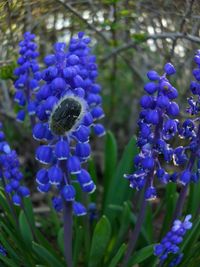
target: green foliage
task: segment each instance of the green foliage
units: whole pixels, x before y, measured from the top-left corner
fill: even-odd
[[[130,267],[136,264],[138,264],[142,262],[151,256],[152,256],[153,252],[153,248],[154,244],[152,244],[148,246],[143,248],[140,250],[135,252],[131,258],[129,262],[127,267]]]
[[[101,187],[103,190],[96,191],[91,198],[86,199],[84,195],[79,192],[78,197],[80,201],[85,202],[86,206],[92,201],[97,203],[98,218],[91,221],[89,215],[82,218],[74,218],[73,234],[73,263],[74,267],[84,266],[93,267],[119,267],[127,250],[127,241],[131,230],[134,229],[140,204],[140,195],[134,195],[129,187],[128,181],[123,178],[123,174],[133,171],[133,157],[137,152],[135,136],[132,138],[124,150],[118,161],[118,149],[116,140],[112,132],[107,132],[105,140],[105,145],[103,173],[103,181],[99,181],[95,162],[92,158],[89,163],[89,170],[96,183],[102,183],[97,188]],[[4,214],[1,218],[0,223],[0,242],[7,251],[7,257],[0,255],[0,266],[4,266],[15,267],[19,266],[30,267],[51,267],[55,266],[62,267],[66,266],[64,255],[64,232],[61,221],[58,215],[50,205],[50,198],[48,201],[50,208],[48,219],[39,217],[34,212],[30,197],[24,200],[22,208],[14,208],[14,214],[5,196],[4,190],[0,187],[0,207]],[[158,260],[153,254],[154,243],[159,242],[161,239],[170,228],[171,220],[177,198],[176,184],[170,183],[166,187],[165,194],[160,198],[160,202],[156,203],[148,203],[145,220],[142,226],[136,248],[128,262],[127,267],[137,266],[144,267],[149,266],[156,267]],[[189,266],[198,267],[200,263],[199,255],[197,252],[200,248],[200,234],[199,230],[200,224],[200,219],[198,216],[194,221],[193,227],[187,234],[181,246],[181,250],[185,254],[180,267]],[[195,186],[191,185],[190,190],[189,203],[186,207],[187,214],[190,210],[195,218],[199,204],[199,185]],[[46,221],[46,225],[51,225],[51,231],[45,227],[43,223],[40,230],[37,225]],[[159,233],[155,229],[155,224],[160,226]],[[172,258],[169,258],[164,266],[167,267]],[[167,211],[162,218],[164,208]],[[102,205],[98,205],[98,200],[101,200]]]
[[[14,79],[14,77],[13,72],[16,67],[16,63],[14,62],[11,63],[0,67],[0,79],[5,80]]]
[[[21,211],[19,217],[19,224],[20,230],[22,237],[24,240],[25,244],[29,247],[31,247],[33,239],[33,235],[31,231],[30,225],[28,223],[27,218],[24,213],[25,212]]]
[[[93,235],[91,248],[89,260],[89,267],[94,267],[98,266],[102,259],[105,254],[105,251],[107,247],[110,240],[111,232],[111,226],[109,220],[105,217],[107,216],[102,216],[102,217],[95,227],[94,233]]]
[[[125,179],[123,179],[123,177],[124,173],[128,173],[132,171],[133,171],[133,159],[137,152],[136,143],[135,137],[132,137],[130,141],[127,146],[126,146],[121,158],[117,165],[117,167],[113,174],[110,178],[108,191],[105,197],[105,213],[112,221],[115,216],[116,216],[116,212],[111,212],[110,207],[110,205],[122,205],[124,200],[127,200],[132,194],[132,190],[130,190],[129,185]],[[117,189],[117,194],[116,192]]]
[[[104,185],[103,183],[104,189],[104,194],[106,195],[108,190],[112,185],[110,184],[113,179],[116,168],[117,160],[117,144],[114,136],[109,130],[106,135],[105,143],[104,162]],[[105,197],[104,201],[106,199]]]
[[[33,249],[36,253],[39,258],[38,259],[38,263],[44,262],[44,264],[48,264],[48,266],[55,267],[55,266],[60,267],[66,266],[64,265],[65,264],[60,261],[50,253],[50,251],[41,245],[37,244],[38,243],[33,242]]]
[[[134,33],[136,34],[132,34],[132,37],[135,42],[139,44],[140,43],[144,43],[142,42],[146,41],[147,37],[147,33]]]

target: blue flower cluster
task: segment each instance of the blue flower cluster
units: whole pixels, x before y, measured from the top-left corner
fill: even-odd
[[[140,132],[137,142],[140,152],[135,158],[134,163],[137,169],[133,174],[127,174],[123,176],[130,181],[130,186],[137,190],[141,190],[147,182],[147,188],[145,194],[145,199],[150,200],[156,198],[156,190],[154,186],[154,176],[156,175],[160,182],[165,183],[176,180],[176,175],[170,175],[161,167],[160,159],[169,162],[172,160],[174,152],[170,146],[169,142],[178,132],[178,121],[176,118],[179,113],[179,105],[174,101],[178,95],[177,89],[172,86],[167,78],[167,76],[173,75],[176,71],[171,63],[167,63],[164,67],[165,73],[160,77],[157,72],[153,70],[148,72],[147,76],[150,81],[143,87],[147,94],[142,97],[140,103],[142,109],[140,113],[138,124]],[[180,152],[176,157],[180,160]]]
[[[26,114],[26,110],[30,116],[35,115],[35,108],[36,104],[34,98],[34,91],[38,90],[40,77],[39,66],[37,62],[37,58],[39,54],[37,50],[37,45],[34,41],[35,35],[28,32],[24,33],[24,39],[19,44],[20,48],[19,52],[20,56],[17,61],[19,66],[15,69],[14,73],[17,78],[14,84],[16,91],[14,97],[14,101],[18,103],[18,104],[22,109],[18,112],[17,117],[17,121],[22,122],[24,121]]]
[[[155,254],[159,258],[162,263],[167,259],[168,255],[168,254],[172,254],[176,255],[176,256],[170,264],[169,267],[177,266],[180,262],[183,256],[183,255],[180,251],[179,245],[183,240],[183,238],[186,232],[192,227],[192,223],[190,222],[191,216],[192,215],[187,215],[182,223],[180,220],[175,220],[171,229],[167,234],[161,241],[161,243],[154,246],[154,256]]]
[[[193,74],[196,80],[191,82],[190,87],[191,93],[192,91],[192,96],[188,98],[188,102],[189,106],[186,111],[191,115],[189,119],[188,117],[182,124],[180,124],[178,129],[180,137],[188,141],[188,145],[184,146],[180,146],[175,149],[174,158],[174,165],[186,165],[186,168],[180,173],[179,177],[179,181],[182,185],[186,186],[189,182],[195,182],[199,181],[200,177],[200,171],[199,173],[200,166],[200,162],[199,158],[200,152],[200,126],[199,121],[198,114],[200,110],[200,51],[198,50],[194,58],[195,63],[197,63],[198,68],[193,70]]]
[[[23,175],[20,170],[20,165],[16,151],[12,150],[11,149],[9,145],[5,140],[5,136],[3,131],[2,130],[2,125],[0,125],[0,179],[2,182],[4,188],[11,198],[13,203],[16,205],[20,206],[23,197],[28,197],[30,194],[29,189],[21,184],[21,180],[23,179]]]
[[[188,98],[188,102],[190,107],[186,110],[192,115],[196,115],[200,110],[200,50],[197,50],[196,54],[194,58],[195,63],[197,64],[197,68],[193,70],[193,75],[196,80],[191,82],[190,87],[190,89],[193,95],[193,97]]]
[[[54,53],[45,57],[44,61],[47,68],[41,72],[41,78],[45,83],[41,87],[36,94],[37,106],[35,110],[38,121],[33,130],[33,137],[37,140],[44,143],[37,148],[36,155],[36,159],[46,167],[39,170],[36,176],[39,192],[48,192],[54,186],[58,189],[58,194],[53,199],[53,205],[57,211],[61,211],[63,207],[63,201],[68,201],[73,202],[74,213],[79,216],[85,214],[86,210],[81,203],[75,201],[76,192],[73,184],[78,183],[84,192],[91,193],[96,189],[95,185],[86,169],[82,168],[82,164],[87,161],[90,156],[91,150],[89,140],[92,128],[97,137],[105,134],[105,130],[102,124],[95,122],[105,116],[101,106],[102,100],[100,94],[101,88],[96,82],[96,78],[98,74],[97,66],[95,57],[91,55],[89,46],[90,38],[84,36],[84,33],[80,32],[77,38],[72,38],[70,42],[68,51],[65,43],[56,43],[54,46]]]
[[[7,256],[7,252],[5,248],[0,244],[0,254],[3,256]]]

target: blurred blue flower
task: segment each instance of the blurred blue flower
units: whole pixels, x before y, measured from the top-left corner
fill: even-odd
[[[5,136],[2,130],[2,125],[0,125],[0,179],[6,192],[10,197],[15,205],[20,206],[22,201],[22,198],[27,197],[30,195],[30,191],[27,187],[22,185],[21,182],[23,178],[23,174],[20,170],[20,165],[16,151],[11,149],[9,145],[5,140]]]
[[[5,248],[0,244],[0,254],[3,256],[7,256],[7,252]]]
[[[28,32],[24,33],[24,40],[20,41],[19,45],[20,47],[19,52],[20,56],[17,61],[19,66],[14,70],[14,73],[17,78],[14,84],[16,91],[14,96],[14,100],[22,109],[18,112],[17,117],[17,121],[23,122],[27,112],[31,117],[35,115],[36,104],[35,97],[35,93],[39,88],[39,83],[40,77],[39,66],[37,60],[39,54],[37,50],[37,45],[34,41],[35,35]]]
[[[154,255],[156,255],[162,263],[167,259],[168,255],[168,254],[172,254],[177,255],[170,264],[171,267],[175,266],[179,264],[183,256],[183,255],[180,251],[179,245],[183,240],[184,235],[186,234],[187,230],[191,229],[192,225],[190,221],[191,217],[191,215],[187,215],[182,223],[180,220],[175,220],[171,229],[161,241],[161,243],[154,246]]]
[[[88,210],[89,220],[91,224],[96,220],[97,220],[98,216],[97,208],[96,203],[93,202],[89,203],[88,208]]]

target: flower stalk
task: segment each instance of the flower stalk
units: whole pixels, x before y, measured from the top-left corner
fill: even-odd
[[[139,236],[142,225],[144,221],[145,215],[146,210],[147,202],[144,196],[143,197],[143,198],[139,213],[137,219],[135,227],[131,235],[130,241],[129,241],[126,253],[123,261],[121,266],[124,267],[126,267],[129,260],[134,249]],[[145,190],[147,188],[147,184],[146,186]],[[144,192],[145,194],[145,191]]]
[[[66,202],[64,199],[63,204],[63,214],[64,232],[64,250],[67,267],[73,267],[72,254],[72,240],[73,224],[72,207],[72,202]]]
[[[16,213],[14,207],[14,206],[11,200],[9,195],[6,191],[5,189],[6,187],[6,183],[4,177],[2,177],[2,182],[4,190],[5,196],[7,201],[12,215],[15,221],[17,227],[19,228],[19,224]]]

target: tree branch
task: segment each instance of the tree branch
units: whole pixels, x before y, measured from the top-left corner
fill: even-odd
[[[177,32],[162,32],[164,33],[150,35],[144,36],[143,40],[139,41],[142,43],[146,42],[148,40],[166,39],[168,38],[173,40],[178,39],[185,39],[192,42],[199,43],[200,43],[200,39],[199,37],[188,34],[181,33]],[[117,48],[112,51],[102,59],[101,58],[101,63],[104,63],[117,54],[121,53],[131,48],[136,48],[137,46],[136,42],[134,41],[132,41],[128,43],[121,46]]]
[[[105,42],[107,44],[109,44],[109,39],[108,41],[106,37],[105,37],[103,33],[98,30],[91,24],[85,19],[82,17],[80,13],[69,4],[68,4],[61,0],[54,0],[57,2],[61,4],[62,5],[72,13],[78,18],[85,23],[88,27],[89,28],[102,38]]]

